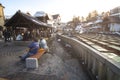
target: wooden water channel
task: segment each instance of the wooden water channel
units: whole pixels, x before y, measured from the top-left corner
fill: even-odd
[[[89,45],[97,50],[101,52],[110,52],[114,53],[118,55],[120,55],[120,37],[115,36],[111,35],[96,34],[85,34],[81,35],[78,35],[75,37],[79,38],[77,39]],[[97,45],[92,45],[92,44],[96,44]]]
[[[72,54],[75,55],[78,59],[82,60],[87,70],[90,74],[93,79],[100,80],[120,80],[120,55],[119,57],[120,53],[120,38],[115,36],[109,35],[95,34],[97,35],[93,34],[84,34],[80,35],[76,35],[73,39],[73,37],[70,37],[62,35],[58,35],[58,36],[61,40],[63,43],[70,44],[75,51],[76,52]]]

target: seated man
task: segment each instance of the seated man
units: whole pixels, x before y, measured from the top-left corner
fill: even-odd
[[[23,62],[24,61],[25,61],[26,58],[31,56],[37,53],[37,52],[39,48],[39,43],[37,38],[34,38],[34,41],[28,46],[28,50],[27,54],[21,55],[23,56],[19,56]]]
[[[48,48],[46,40],[42,37],[41,37],[39,45],[41,46],[39,47],[45,49],[46,52],[49,52],[49,48]]]

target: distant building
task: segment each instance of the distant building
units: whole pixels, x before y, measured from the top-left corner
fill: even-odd
[[[54,21],[53,26],[55,27],[55,31],[61,31],[61,18],[59,14],[54,14],[56,15],[52,15],[53,19],[53,23]]]
[[[48,14],[42,11],[37,11],[39,12],[36,12],[34,16],[39,20],[43,22],[47,23],[47,20],[49,20],[49,16],[47,15]]]
[[[119,17],[120,19],[120,6],[115,8],[114,8],[110,10],[110,16],[112,16]]]
[[[120,6],[117,7],[110,10],[110,17],[108,18],[109,22],[108,26],[109,26],[111,32],[120,32]]]
[[[54,14],[56,15],[52,15],[55,27],[56,26],[60,25],[61,18],[59,14]]]
[[[48,24],[48,25],[52,27],[54,32],[59,29],[60,29],[61,25],[60,26],[61,22],[61,18],[59,14],[51,15],[47,13],[46,13],[43,11],[37,11],[34,16],[35,17],[39,20],[43,22]]]
[[[80,33],[84,32],[88,33],[89,32],[98,33],[96,32],[101,32],[103,27],[102,26],[103,20],[101,15],[96,16],[96,19],[94,20],[86,21],[82,22],[82,28],[84,29],[79,28],[82,30],[84,30]],[[79,26],[79,25],[78,24],[78,26]]]
[[[4,17],[4,13],[3,9],[6,7],[2,6],[1,2],[0,4],[0,32],[4,27],[4,22],[5,18]]]
[[[85,32],[85,28],[83,28],[82,24],[80,24],[76,26],[75,30],[77,33],[81,33],[80,34]]]
[[[4,15],[4,11],[2,10],[6,7],[2,6],[1,2],[0,4],[0,39],[2,36],[2,32],[5,27],[4,26],[4,22],[5,24],[4,19],[5,21]]]

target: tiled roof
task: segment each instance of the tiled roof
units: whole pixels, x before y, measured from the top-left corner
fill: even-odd
[[[16,14],[12,16],[9,21],[5,23],[5,26],[9,26],[20,27],[34,27],[32,26],[37,27],[48,27],[48,25],[47,24],[40,21],[36,18],[32,16],[21,12],[22,11],[18,11],[15,13]]]

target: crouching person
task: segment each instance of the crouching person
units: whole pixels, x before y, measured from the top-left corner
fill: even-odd
[[[49,48],[47,44],[47,42],[42,36],[40,39],[40,43],[39,44],[40,48],[42,48],[47,52],[49,52]]]
[[[19,56],[23,62],[24,61],[25,61],[27,57],[29,57],[37,53],[37,52],[39,48],[39,43],[37,38],[34,38],[32,43],[29,45],[27,50],[29,51],[27,53],[22,55],[23,56]]]

